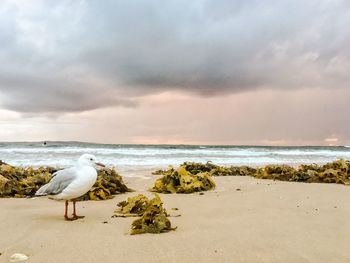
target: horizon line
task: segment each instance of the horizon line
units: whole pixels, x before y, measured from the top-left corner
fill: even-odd
[[[266,145],[244,144],[189,144],[183,143],[179,144],[163,143],[156,144],[144,143],[107,143],[82,141],[70,140],[48,140],[36,141],[32,140],[34,141],[0,141],[0,143],[39,143],[43,144],[44,142],[49,143],[78,143],[85,144],[108,145],[131,145],[154,146],[193,146],[216,147],[224,147],[222,146],[229,147],[278,147],[282,148],[289,147],[297,148],[304,147],[342,147],[346,148],[350,147],[350,146],[342,145],[286,145]]]

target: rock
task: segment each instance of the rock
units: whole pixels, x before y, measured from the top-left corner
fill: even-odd
[[[16,253],[12,255],[10,259],[10,262],[23,262],[28,260],[30,258],[27,255],[19,253]]]

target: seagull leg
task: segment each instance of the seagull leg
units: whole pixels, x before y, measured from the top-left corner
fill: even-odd
[[[68,200],[63,204],[65,205],[64,210],[64,220],[69,221],[71,221],[76,220],[72,217],[68,217]]]
[[[72,221],[78,219],[73,217],[69,218],[67,214],[68,212],[68,200],[66,200],[65,203],[65,213],[64,217],[66,221]]]
[[[73,201],[73,218],[76,219],[83,218],[86,216],[78,216],[76,213],[76,201]]]

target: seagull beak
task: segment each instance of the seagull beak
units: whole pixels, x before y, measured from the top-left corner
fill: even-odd
[[[105,167],[105,165],[101,163],[97,163],[99,162],[95,163],[97,166],[101,167]]]

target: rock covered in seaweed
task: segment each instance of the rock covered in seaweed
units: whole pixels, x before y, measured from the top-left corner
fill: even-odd
[[[0,197],[28,197],[33,196],[38,189],[43,185],[49,182],[52,177],[52,174],[60,169],[49,167],[44,167],[34,168],[30,167],[26,168],[22,167],[16,167],[6,164],[0,164]],[[107,168],[99,171],[97,180],[92,189],[85,195],[78,200],[102,200],[110,198],[112,195],[125,192],[130,191],[124,183],[121,176],[117,174],[115,170]]]
[[[177,169],[171,168],[165,172],[163,177],[157,180],[156,181],[151,191],[155,192],[164,193],[190,193],[210,190],[215,188],[215,183],[208,172],[201,172],[196,174],[192,174],[191,172],[186,170],[185,166],[181,166]]]

